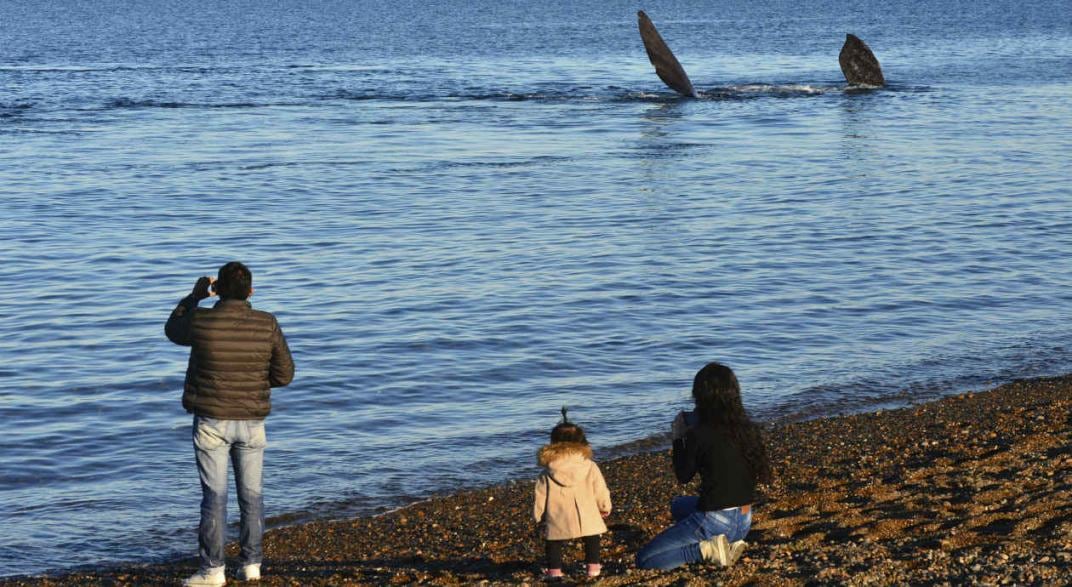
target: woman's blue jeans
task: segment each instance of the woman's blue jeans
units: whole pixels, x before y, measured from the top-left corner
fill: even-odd
[[[202,490],[201,515],[199,530],[199,556],[202,569],[215,569],[224,567],[224,543],[226,524],[228,461],[233,462],[240,512],[240,552],[241,564],[256,564],[262,561],[262,540],[264,525],[262,486],[263,453],[267,443],[263,420],[224,420],[195,416],[193,423],[193,441]]]
[[[730,542],[741,540],[747,535],[751,525],[751,511],[745,515],[737,508],[703,512],[696,509],[699,498],[694,496],[676,497],[671,502],[671,514],[675,524],[658,535],[638,552],[636,563],[638,568],[647,569],[672,569],[687,563],[701,562],[702,558],[699,547],[699,542],[724,534]]]

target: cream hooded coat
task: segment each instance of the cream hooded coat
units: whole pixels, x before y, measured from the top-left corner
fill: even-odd
[[[601,513],[608,514],[612,508],[609,491],[599,468],[591,459],[592,455],[590,446],[577,443],[552,443],[540,449],[538,456],[538,463],[546,468],[536,482],[534,512],[536,522],[546,522],[548,540],[565,540],[604,533],[607,529]]]

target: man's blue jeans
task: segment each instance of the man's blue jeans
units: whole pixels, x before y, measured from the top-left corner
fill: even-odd
[[[702,558],[699,547],[699,542],[724,534],[730,542],[741,540],[747,535],[751,525],[751,511],[745,515],[737,508],[704,512],[697,510],[698,496],[676,497],[671,501],[671,515],[676,523],[658,535],[637,553],[636,567],[646,569],[672,569],[687,563],[701,562]]]
[[[199,555],[202,569],[213,569],[225,567],[224,546],[226,522],[228,456],[233,463],[241,515],[240,524],[241,564],[260,564],[263,556],[262,543],[264,524],[262,485],[263,452],[267,444],[264,420],[224,420],[195,416],[193,423],[193,441],[202,490],[201,514],[199,530]]]

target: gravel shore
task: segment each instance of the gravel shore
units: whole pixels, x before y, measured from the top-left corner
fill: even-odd
[[[1072,575],[1072,376],[1015,382],[990,391],[965,394],[903,409],[775,425],[765,431],[777,477],[756,507],[749,548],[736,566],[695,565],[668,572],[636,570],[632,558],[640,546],[669,524],[668,499],[695,490],[673,483],[668,450],[600,463],[616,505],[603,541],[604,575],[597,582],[584,579],[577,564],[569,567],[569,582],[608,585],[791,585],[812,584],[887,585],[894,584],[1069,585]],[[426,584],[449,585],[536,583],[541,548],[530,522],[533,484],[528,479],[428,500],[376,518],[314,522],[267,532],[262,585]],[[1,585],[92,585],[175,584],[197,569],[195,558],[165,563],[107,568],[51,577],[0,581]],[[567,560],[579,560],[579,544],[567,550]]]

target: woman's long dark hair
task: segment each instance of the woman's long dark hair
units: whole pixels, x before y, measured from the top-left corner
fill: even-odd
[[[704,366],[695,376],[692,391],[700,421],[716,428],[727,432],[740,449],[757,482],[769,482],[771,478],[771,469],[767,454],[758,426],[753,423],[744,410],[740,395],[740,388],[737,378],[730,368],[717,362],[713,362]]]

